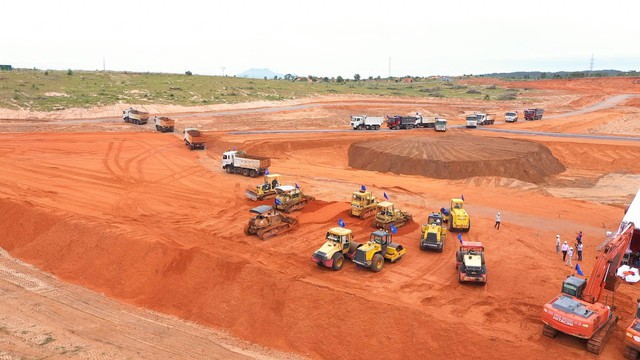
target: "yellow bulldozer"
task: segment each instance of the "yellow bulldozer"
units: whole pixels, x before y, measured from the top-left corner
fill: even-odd
[[[297,225],[297,219],[290,217],[278,212],[268,205],[261,205],[250,210],[250,213],[255,214],[249,221],[245,229],[245,234],[250,235],[257,235],[262,240],[264,240],[277,235],[283,232],[290,230]]]
[[[277,174],[268,174],[264,176],[264,183],[258,185],[252,188],[248,188],[245,193],[248,198],[254,201],[268,199],[276,196],[276,192],[275,188],[281,184],[281,175]]]
[[[371,191],[367,191],[365,187],[363,186],[360,191],[353,192],[352,195],[351,206],[351,210],[350,215],[361,219],[365,219],[375,215],[377,207],[378,202],[376,198]]]
[[[311,196],[303,194],[301,190],[296,186],[296,187],[289,185],[285,185],[283,186],[279,186],[275,188],[276,193],[275,204],[275,209],[283,211],[288,213],[299,210],[305,207],[309,202],[314,200],[315,198]]]
[[[375,219],[372,224],[373,227],[381,229],[390,230],[392,226],[398,227],[402,226],[406,224],[412,220],[412,215],[395,208],[394,203],[387,201],[382,201],[377,204],[377,207]]]
[[[444,248],[447,231],[445,226],[443,226],[444,218],[440,212],[433,212],[428,216],[427,223],[421,226],[420,250],[434,250],[438,252],[442,252]]]
[[[352,261],[361,266],[369,268],[373,272],[377,272],[381,270],[384,264],[384,260],[387,259],[391,262],[397,262],[407,253],[403,246],[392,241],[392,235],[390,232],[383,230],[377,230],[372,233],[368,241],[364,244],[356,248]]]

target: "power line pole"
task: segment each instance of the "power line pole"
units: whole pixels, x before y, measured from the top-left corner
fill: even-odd
[[[221,67],[222,74],[223,78],[225,75],[225,71],[226,67],[224,66]]]
[[[593,72],[594,60],[594,54],[592,54],[590,62],[590,76],[593,76]]]
[[[103,57],[103,72],[107,71],[106,70],[106,63],[104,55]]]

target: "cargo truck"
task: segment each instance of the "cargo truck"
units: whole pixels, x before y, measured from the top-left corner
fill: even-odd
[[[441,132],[439,131],[445,132],[447,129],[447,120],[444,118],[436,118],[435,125],[435,131]]]
[[[222,162],[222,167],[227,173],[232,174],[232,173],[241,174],[245,176],[256,177],[259,175],[264,175],[271,163],[270,158],[246,154],[244,151],[228,151],[223,153]]]
[[[175,120],[171,119],[167,117],[161,117],[155,116],[154,118],[155,126],[156,130],[160,132],[173,132],[174,130],[175,124]]]
[[[355,130],[378,130],[384,121],[384,117],[369,117],[365,115],[351,115],[351,119],[350,123],[351,127]]]
[[[495,114],[479,113],[475,113],[466,117],[466,128],[474,128],[480,125],[489,125],[494,124],[495,120]]]
[[[189,147],[190,150],[199,149],[205,149],[205,142],[204,137],[200,131],[194,128],[186,128],[184,131],[184,139],[185,145]]]
[[[515,111],[510,111],[505,113],[505,122],[517,122],[518,118],[518,113]]]
[[[149,114],[150,113],[141,111],[131,108],[128,109],[123,111],[123,119],[125,122],[132,123],[138,125],[142,125],[147,124],[149,118]]]
[[[526,109],[524,112],[524,116],[525,120],[538,120],[542,119],[544,111],[545,110],[540,108],[537,108],[533,109]]]
[[[415,120],[416,127],[425,128],[435,128],[436,118],[428,117],[424,117],[419,114],[416,114],[416,122]]]
[[[397,129],[412,129],[416,127],[417,118],[412,116],[396,116],[398,115],[392,117],[387,115],[387,127],[392,130]]]

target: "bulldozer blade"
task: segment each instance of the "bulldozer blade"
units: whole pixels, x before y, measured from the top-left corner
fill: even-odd
[[[255,201],[259,200],[259,197],[254,191],[248,190],[245,193],[246,197],[253,201]]]

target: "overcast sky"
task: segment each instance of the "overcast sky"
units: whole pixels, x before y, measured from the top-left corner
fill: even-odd
[[[229,76],[252,68],[268,68],[276,72],[306,75],[353,77],[356,72],[363,76],[389,76],[389,62],[392,76],[415,75],[454,75],[527,70],[533,71],[588,70],[593,53],[595,69],[640,70],[640,0],[592,1],[552,0],[518,1],[465,0],[367,1],[242,0],[122,1],[19,0],[2,2],[0,9],[0,64],[9,64],[15,67],[47,69],[102,69],[104,57],[107,70],[119,70],[182,73],[189,70],[197,74],[221,75],[223,70]]]

